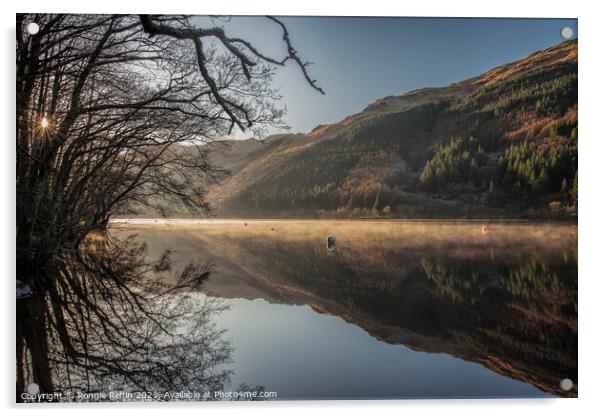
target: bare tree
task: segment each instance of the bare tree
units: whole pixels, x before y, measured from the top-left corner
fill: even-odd
[[[49,357],[49,323],[54,322],[57,341],[72,361],[79,356],[68,342],[73,333],[59,327],[69,309],[78,304],[92,308],[97,299],[74,283],[78,281],[64,270],[65,259],[71,252],[82,253],[81,244],[91,232],[105,228],[111,216],[150,206],[165,214],[173,202],[178,201],[194,213],[207,210],[206,187],[225,173],[210,164],[207,155],[211,143],[238,128],[260,130],[268,126],[282,126],[283,110],[278,106],[279,94],[269,86],[275,67],[291,62],[298,66],[311,87],[322,93],[293,46],[285,24],[272,16],[265,22],[280,25],[287,53],[283,58],[269,57],[245,39],[231,37],[220,27],[196,27],[189,16],[113,15],[21,15],[17,16],[16,56],[17,236],[17,279],[31,291],[30,297],[18,302],[18,362],[29,356],[33,377],[47,393],[53,389]],[[131,291],[130,284],[117,270],[109,274],[95,274],[99,280],[116,283],[123,292]],[[107,326],[107,333],[117,332],[121,325],[113,323],[114,315],[98,315],[98,325]],[[26,28],[28,22],[36,22],[41,28],[36,35],[27,35]],[[23,388],[24,380],[18,381],[18,390]]]

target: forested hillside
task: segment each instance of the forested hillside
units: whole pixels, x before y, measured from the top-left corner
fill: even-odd
[[[308,134],[275,135],[264,140],[231,141],[229,148],[213,153],[212,160],[231,170],[231,175],[210,190],[209,199],[219,216],[240,216],[419,217],[576,217],[577,195],[577,41],[567,41],[518,61],[495,68],[483,75],[441,88],[430,88],[384,98],[370,105],[363,111],[334,124],[318,126]]]

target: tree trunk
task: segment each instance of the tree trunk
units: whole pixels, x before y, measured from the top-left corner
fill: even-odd
[[[35,293],[26,299],[17,301],[17,365],[22,364],[17,370],[17,398],[20,399],[20,394],[26,390],[28,384],[34,382],[39,385],[40,393],[52,393],[54,388],[49,361],[47,310],[47,304],[45,296]],[[31,373],[32,381],[25,381],[25,371],[23,368],[23,358],[25,354],[25,349],[27,349],[31,357]]]

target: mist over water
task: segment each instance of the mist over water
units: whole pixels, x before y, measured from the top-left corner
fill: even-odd
[[[175,271],[194,258],[213,264],[213,272],[200,291],[225,300],[232,307],[215,319],[233,345],[233,386],[240,383],[259,384],[285,398],[412,398],[577,396],[577,226],[569,223],[369,221],[273,220],[146,221],[113,224],[112,233],[119,237],[134,233],[148,244],[149,256],[156,256],[166,249],[172,249]],[[575,383],[572,391],[564,392],[558,383],[568,377]],[[329,236],[336,237],[336,248],[329,250]]]

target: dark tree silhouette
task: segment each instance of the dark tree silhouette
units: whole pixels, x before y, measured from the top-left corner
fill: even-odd
[[[211,265],[192,261],[178,273],[172,272],[168,250],[155,261],[146,260],[146,246],[135,241],[134,236],[121,240],[93,233],[81,244],[79,250],[66,254],[56,266],[57,274],[42,303],[33,298],[19,304],[17,336],[23,343],[18,343],[17,401],[25,399],[21,395],[30,381],[35,381],[44,393],[60,394],[62,400],[79,401],[78,393],[104,393],[100,400],[110,401],[110,392],[144,393],[138,400],[166,400],[168,394],[184,391],[212,394],[223,389],[231,373],[223,366],[230,361],[231,347],[221,337],[222,331],[216,328],[212,318],[228,306],[217,299],[202,297],[198,293],[180,290],[199,287],[211,272]],[[31,313],[31,306],[44,313],[35,317]],[[44,355],[45,364],[40,364],[37,355]],[[39,346],[40,352],[31,351],[33,346]]]
[[[143,268],[132,259],[125,262],[103,262],[103,269],[91,275],[82,243],[93,232],[106,228],[110,217],[149,206],[166,215],[172,202],[179,201],[195,214],[208,209],[205,187],[225,173],[209,163],[207,156],[213,142],[237,128],[259,132],[269,126],[283,126],[279,95],[270,85],[275,67],[291,62],[298,66],[311,87],[322,93],[292,44],[287,28],[276,18],[268,17],[265,24],[278,24],[282,29],[286,55],[282,58],[269,57],[247,40],[231,37],[220,27],[196,27],[191,16],[18,14],[16,35],[17,259],[17,281],[21,296],[17,304],[17,362],[21,370],[17,377],[17,394],[23,390],[27,371],[45,393],[55,390],[52,365],[72,363],[89,373],[118,373],[134,385],[141,383],[135,371],[124,371],[119,365],[102,363],[102,345],[90,346],[92,333],[99,332],[118,346],[121,337],[132,338],[128,345],[143,346],[143,341],[124,333],[128,323],[117,309],[130,308],[154,324],[156,304],[142,304],[142,294],[135,291],[140,281],[129,278],[131,271]],[[197,265],[191,267],[178,285],[196,284]],[[30,36],[25,29],[30,21],[39,24],[39,33]],[[160,369],[146,365],[154,376]],[[74,257],[80,266],[74,270],[71,262]],[[76,316],[86,320],[86,325],[77,322]],[[133,350],[138,353],[142,364],[144,352]],[[63,359],[53,357],[58,350]],[[165,372],[166,381],[174,379]]]

